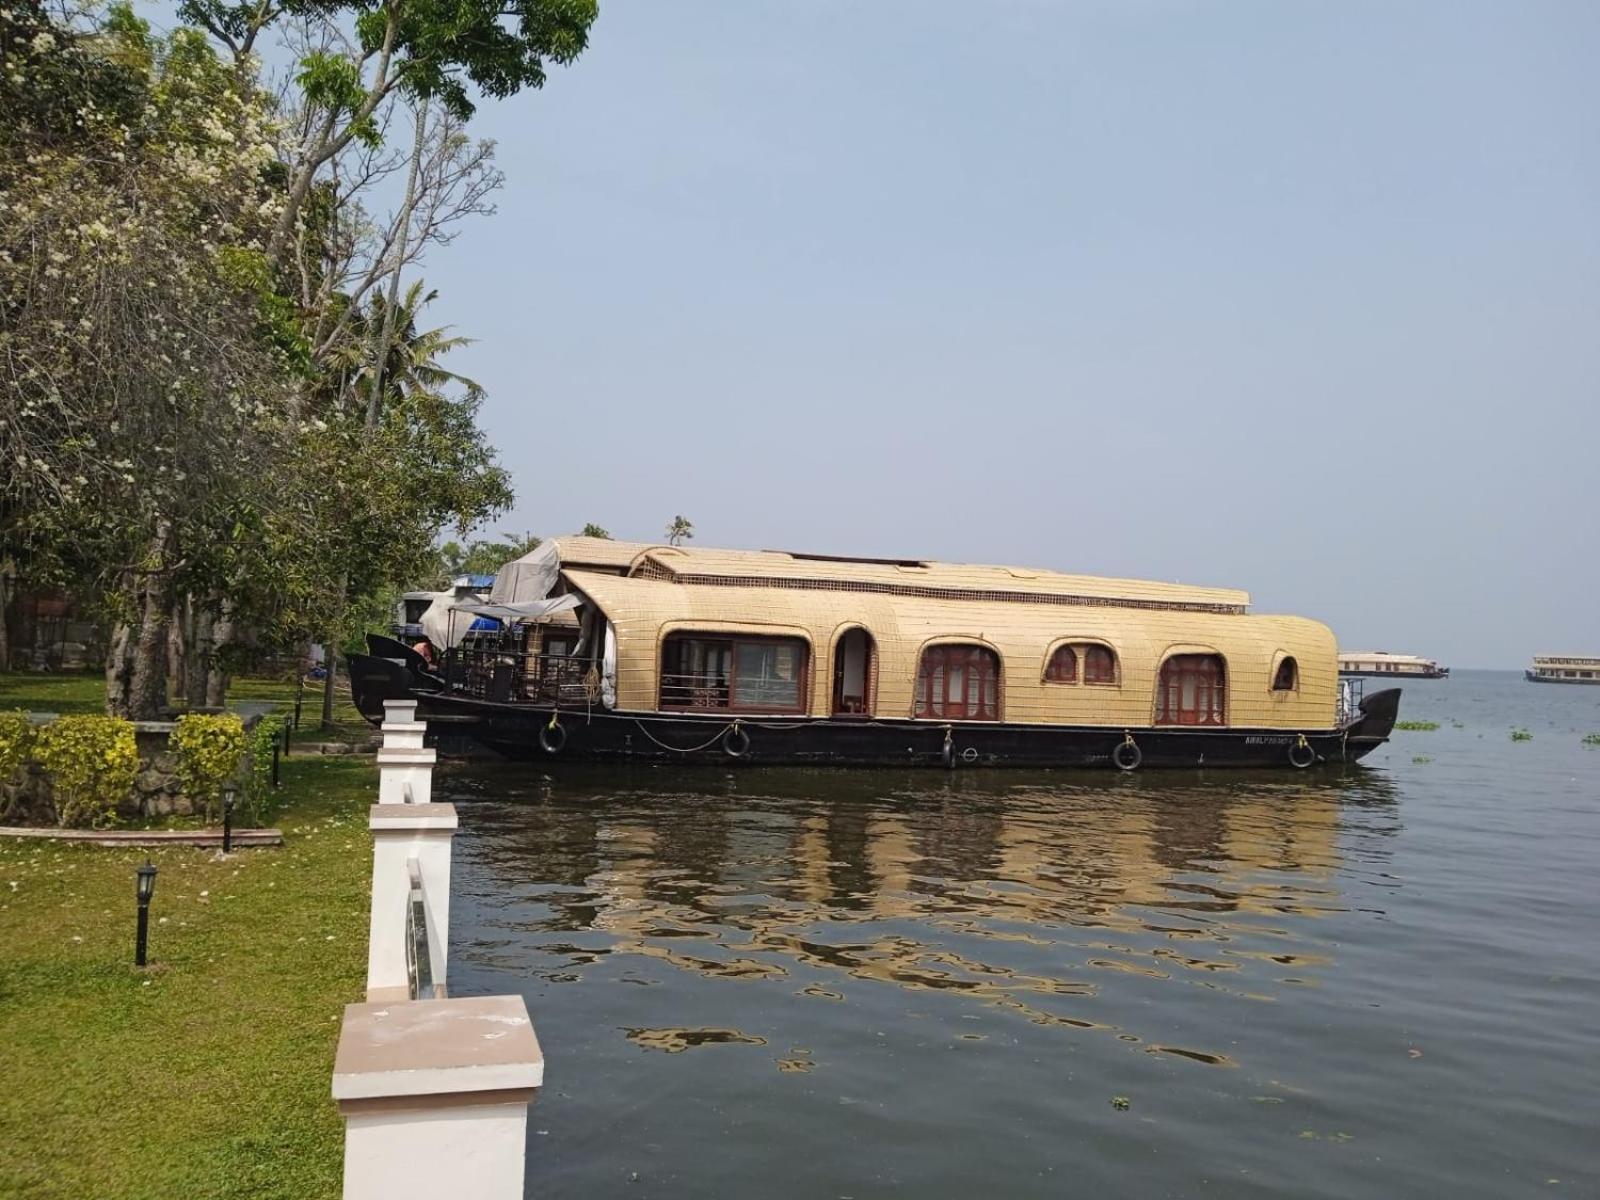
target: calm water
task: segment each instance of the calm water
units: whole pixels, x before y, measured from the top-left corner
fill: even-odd
[[[477,767],[444,771],[435,792],[460,804],[451,980],[454,993],[522,992],[548,1055],[547,1085],[530,1120],[529,1193],[542,1199],[621,1197],[1137,1196],[1484,1197],[1600,1195],[1600,756],[1579,739],[1600,727],[1600,688],[1536,686],[1497,672],[1408,685],[1402,718],[1440,721],[1438,732],[1400,733],[1364,767],[1310,778],[1279,774],[908,773]]]

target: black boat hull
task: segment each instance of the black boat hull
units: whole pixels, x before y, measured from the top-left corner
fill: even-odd
[[[370,720],[381,721],[383,698],[407,698],[418,702],[418,717],[446,738],[463,735],[511,759],[672,762],[717,764],[970,767],[981,766],[1082,767],[1108,769],[1214,766],[1303,769],[1317,764],[1355,762],[1388,739],[1397,715],[1400,689],[1386,689],[1364,699],[1360,718],[1341,729],[1305,730],[1234,728],[1123,728],[842,717],[761,718],[712,713],[627,712],[486,701],[455,693],[407,687],[409,671],[393,660],[352,656],[350,666],[358,706]]]

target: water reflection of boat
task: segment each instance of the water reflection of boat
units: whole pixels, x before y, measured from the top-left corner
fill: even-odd
[[[1184,767],[1278,766],[1356,761],[1387,739],[1398,713],[1398,688],[1346,704],[1330,630],[1304,618],[1250,614],[1245,592],[1018,568],[660,546],[575,538],[552,541],[502,569],[488,603],[457,605],[463,637],[468,621],[488,617],[506,622],[502,636],[465,642],[451,624],[441,672],[402,645],[376,636],[349,664],[357,706],[376,722],[386,699],[412,698],[430,723],[453,726],[508,757],[824,765]]]
[[[635,956],[709,981],[793,981],[805,996],[836,1000],[861,983],[960,995],[1046,1025],[1115,1030],[1130,1043],[1142,1040],[1125,1016],[1095,1004],[1109,971],[1150,980],[1192,979],[1260,998],[1264,971],[1303,978],[1331,965],[1325,950],[1301,947],[1292,926],[1349,909],[1338,879],[1347,814],[1359,813],[1364,859],[1382,857],[1395,799],[1385,776],[1367,771],[1289,784],[1247,775],[1221,783],[1118,781],[1091,787],[1054,777],[963,773],[929,784],[928,775],[768,770],[740,773],[718,789],[656,770],[581,768],[546,786],[537,804],[497,804],[472,814],[487,889],[501,895],[526,894],[527,880],[538,879],[539,932],[563,977],[606,955]],[[1220,1049],[1160,1047],[1205,1062],[1227,1062]]]

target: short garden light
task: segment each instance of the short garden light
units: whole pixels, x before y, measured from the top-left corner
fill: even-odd
[[[148,929],[148,913],[158,870],[148,858],[146,863],[136,869],[136,894],[138,906],[135,965],[141,967],[146,966],[147,933]]]
[[[223,796],[223,817],[224,821],[223,836],[223,851],[225,855],[231,853],[231,824],[233,811],[236,803],[237,794],[235,787],[229,786],[224,789]]]

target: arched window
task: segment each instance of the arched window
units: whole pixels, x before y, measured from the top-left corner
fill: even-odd
[[[1220,726],[1226,724],[1226,666],[1221,656],[1206,654],[1178,654],[1165,659],[1160,670],[1155,719],[1157,725],[1189,725]]]
[[[1298,668],[1296,659],[1291,656],[1284,656],[1280,661],[1275,671],[1272,686],[1273,692],[1288,691],[1294,691],[1298,689]]]
[[[1057,648],[1051,656],[1046,667],[1044,678],[1047,682],[1066,683],[1073,683],[1077,681],[1078,667],[1078,655],[1071,645],[1064,645]]]
[[[1108,647],[1096,645],[1088,645],[1083,648],[1084,668],[1084,683],[1089,684],[1117,684],[1117,661],[1115,653]]]
[[[917,675],[914,706],[914,716],[955,720],[998,720],[1000,715],[999,692],[999,660],[994,651],[986,647],[967,644],[929,646],[922,654]]]

